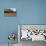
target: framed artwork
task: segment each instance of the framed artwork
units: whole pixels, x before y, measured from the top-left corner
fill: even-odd
[[[27,40],[36,41],[46,41],[46,25],[35,25],[27,24],[29,25],[25,24],[20,25],[22,24],[18,25],[18,33],[19,35],[18,36],[20,40],[19,41],[23,40]]]
[[[7,16],[16,16],[16,8],[5,8],[4,11],[4,15]]]

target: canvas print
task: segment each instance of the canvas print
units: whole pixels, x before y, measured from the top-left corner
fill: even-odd
[[[7,16],[16,16],[16,8],[5,8],[4,11],[4,15]]]
[[[46,25],[20,25],[19,28],[20,26],[20,31],[19,29],[20,33],[20,42],[21,40],[25,40],[38,41],[46,41]],[[19,32],[18,32],[18,33],[19,33]]]
[[[18,42],[20,43],[19,46],[31,46],[32,44],[37,43],[35,44],[40,43],[38,45],[41,43],[46,42],[46,25],[36,25],[24,24],[19,24],[18,27]],[[34,46],[35,45],[33,45],[33,46]]]

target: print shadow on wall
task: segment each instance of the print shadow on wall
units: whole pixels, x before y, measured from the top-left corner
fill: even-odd
[[[4,11],[4,15],[7,16],[16,16],[16,8],[5,8]]]

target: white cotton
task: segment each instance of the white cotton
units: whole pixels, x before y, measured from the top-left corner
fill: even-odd
[[[21,40],[23,38],[27,38],[28,36],[27,37],[28,32],[27,34],[28,30],[21,30],[22,34]]]

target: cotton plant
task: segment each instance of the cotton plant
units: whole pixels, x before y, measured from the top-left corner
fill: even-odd
[[[16,38],[16,34],[13,32],[9,34],[8,39],[10,41],[12,41],[11,45],[12,44],[13,44]],[[9,44],[9,42],[7,43]],[[9,46],[10,45],[8,45],[8,46]]]

